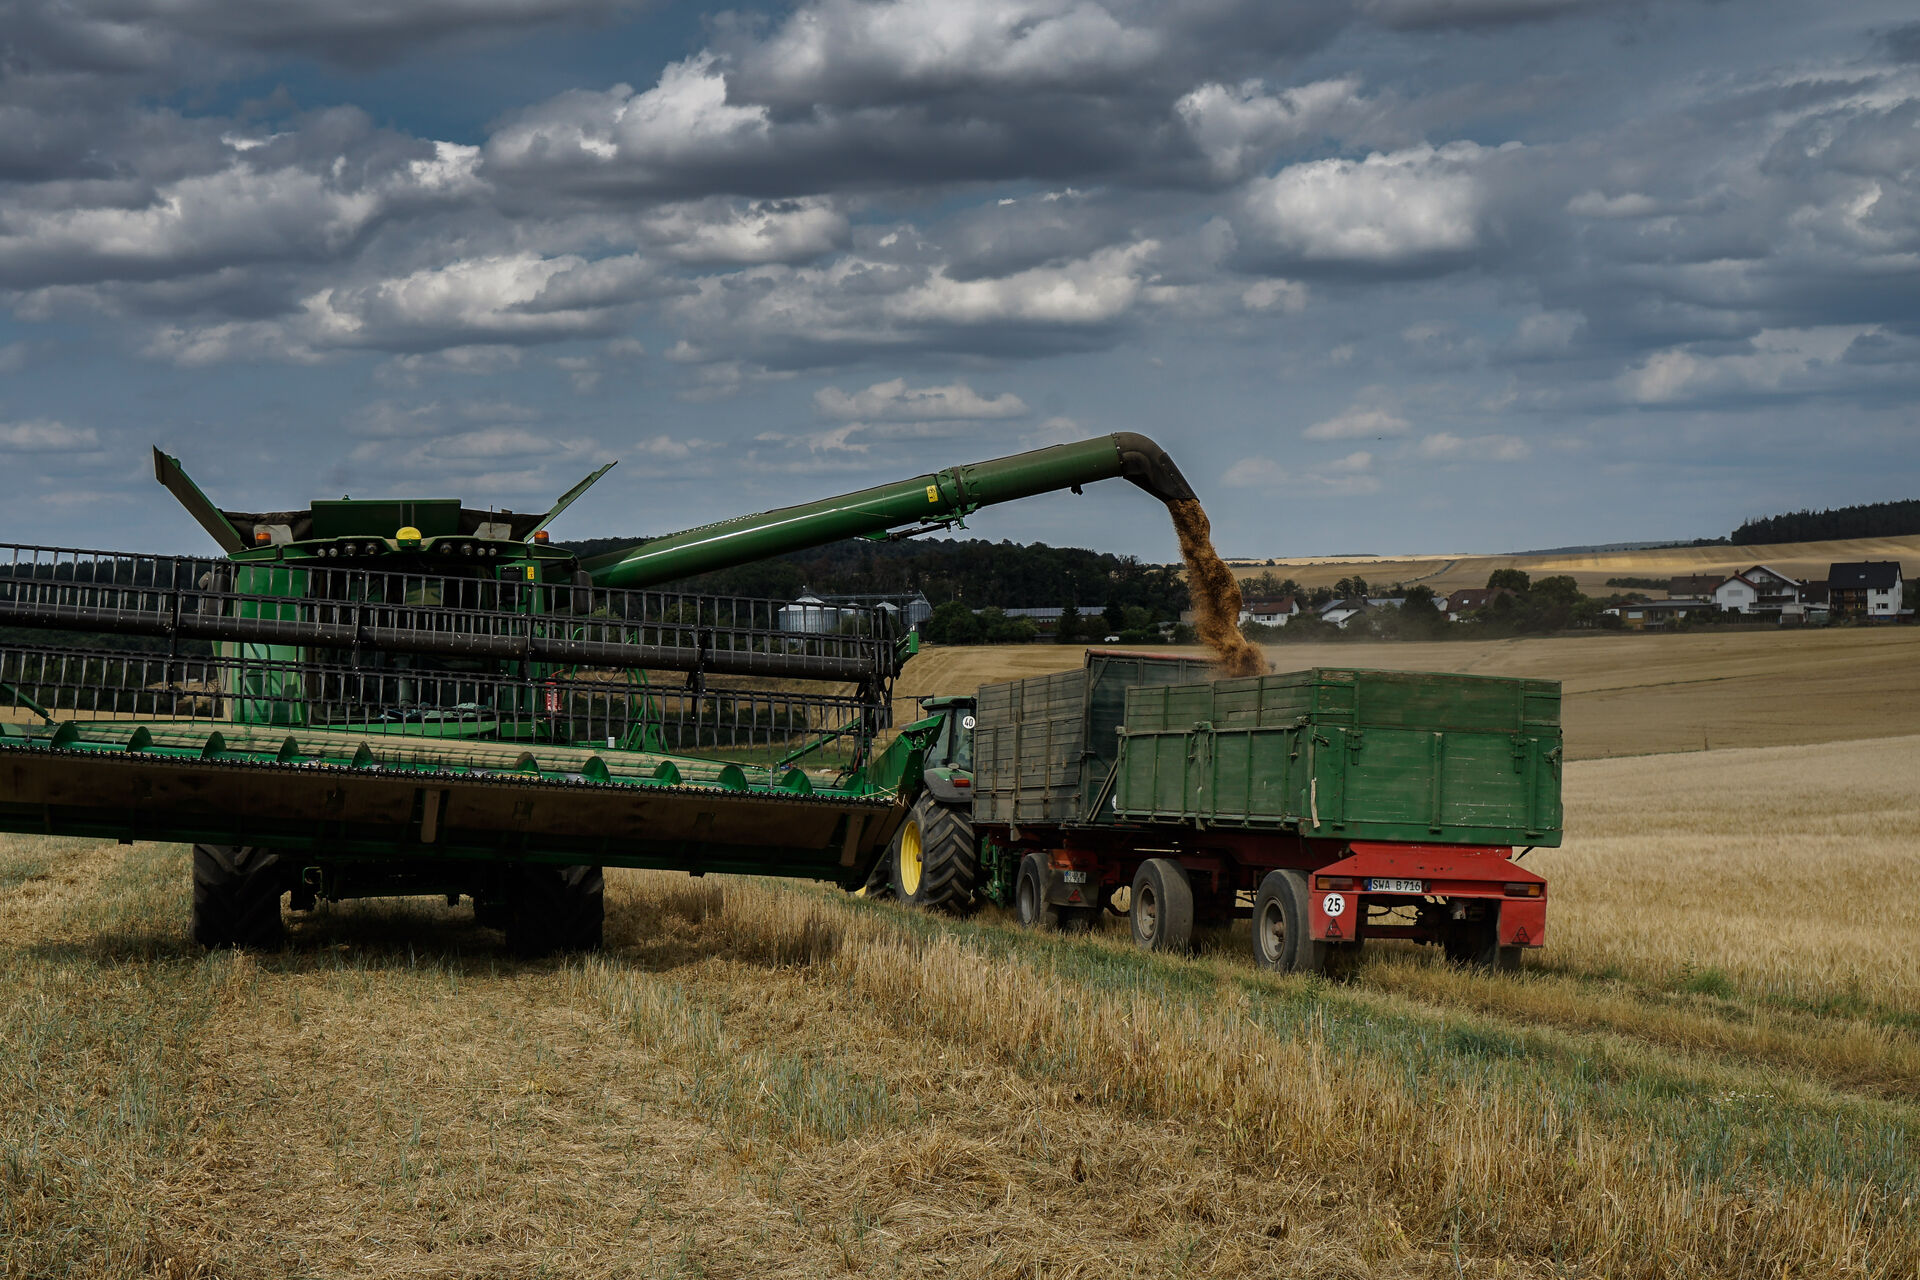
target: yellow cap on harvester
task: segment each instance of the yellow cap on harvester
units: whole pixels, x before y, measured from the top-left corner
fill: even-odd
[[[399,545],[404,548],[418,548],[422,540],[422,534],[416,527],[406,526],[397,531],[396,540]]]

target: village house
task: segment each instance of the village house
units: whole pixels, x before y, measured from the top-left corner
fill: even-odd
[[[1450,621],[1457,622],[1464,620],[1477,611],[1489,607],[1497,596],[1513,594],[1509,588],[1502,587],[1497,589],[1475,588],[1457,590],[1436,602]]]
[[[1690,575],[1671,577],[1667,588],[1669,599],[1707,600],[1711,598],[1715,590],[1725,579],[1720,575]]]
[[[1344,630],[1351,619],[1366,611],[1368,606],[1366,600],[1358,598],[1334,599],[1321,607],[1320,618]]]
[[[1626,628],[1634,630],[1656,629],[1668,626],[1677,619],[1686,617],[1689,613],[1709,611],[1713,607],[1711,602],[1698,599],[1669,599],[1661,601],[1631,601],[1611,606],[1603,610],[1604,614],[1619,617]]]
[[[1904,589],[1902,566],[1898,561],[1837,562],[1830,565],[1828,583],[1832,617],[1891,621],[1898,616]]]
[[[1239,619],[1241,626],[1253,623],[1271,626],[1282,626],[1302,612],[1294,596],[1289,596],[1276,600],[1250,600],[1244,602]]]

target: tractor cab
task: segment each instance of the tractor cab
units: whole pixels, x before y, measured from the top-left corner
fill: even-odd
[[[970,696],[931,696],[919,700],[925,717],[939,716],[942,721],[938,734],[925,757],[924,782],[936,798],[945,803],[970,803],[973,768],[973,745],[975,722],[975,699]]]

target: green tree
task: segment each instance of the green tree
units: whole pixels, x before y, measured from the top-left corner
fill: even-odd
[[[924,638],[930,643],[959,645],[977,643],[981,633],[979,619],[960,601],[948,601],[936,607],[921,629]]]
[[[1503,568],[1494,571],[1490,576],[1487,585],[1488,590],[1508,589],[1523,595],[1529,592],[1531,584],[1529,575],[1524,571],[1514,568]]]
[[[1068,644],[1076,642],[1083,628],[1083,621],[1076,606],[1070,603],[1064,609],[1056,627],[1056,638],[1059,643]]]

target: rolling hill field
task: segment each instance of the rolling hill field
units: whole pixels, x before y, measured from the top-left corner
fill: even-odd
[[[1920,536],[1751,546],[1670,547],[1650,550],[1546,555],[1443,555],[1407,557],[1301,558],[1275,557],[1273,564],[1237,559],[1230,562],[1237,575],[1251,578],[1269,570],[1281,578],[1291,577],[1311,589],[1357,574],[1376,586],[1420,582],[1443,594],[1462,588],[1485,586],[1491,573],[1502,568],[1518,568],[1536,577],[1560,574],[1572,575],[1588,595],[1606,594],[1605,581],[1611,577],[1665,578],[1708,573],[1730,575],[1756,564],[1767,564],[1788,575],[1803,580],[1824,580],[1830,564],[1837,561],[1898,560],[1906,564],[1909,576],[1920,571]]]
[[[1137,953],[1117,923],[1089,937],[1024,932],[996,911],[954,922],[800,883],[610,873],[606,951],[583,959],[515,961],[461,909],[430,900],[322,908],[282,954],[203,954],[188,941],[186,849],[0,837],[0,1276],[765,1277],[773,1276],[1599,1278],[1913,1276],[1920,1262],[1920,631],[1881,630],[1278,648],[1275,661],[1556,675],[1568,685],[1567,843],[1528,858],[1551,883],[1547,944],[1518,976],[1456,971],[1410,943],[1377,945],[1347,983],[1255,971],[1242,923],[1183,959]],[[943,691],[1080,661],[1077,648],[929,650],[909,666],[903,691]]]

